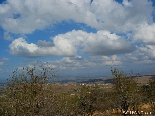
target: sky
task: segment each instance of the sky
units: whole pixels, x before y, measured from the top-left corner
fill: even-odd
[[[23,0],[0,0],[0,78],[8,78],[16,68],[20,69],[23,67],[31,67],[35,65],[37,67],[43,66],[52,68],[60,72],[60,77],[68,77],[72,78],[77,77],[94,77],[111,76],[110,68],[117,68],[123,71],[128,72],[132,71],[136,74],[146,74],[155,72],[155,0]]]

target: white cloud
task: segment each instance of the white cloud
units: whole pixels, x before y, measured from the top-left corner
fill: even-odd
[[[29,55],[29,53],[32,55],[34,55],[30,53],[34,53],[38,48],[37,45],[33,44],[34,43],[29,44],[24,40],[26,39],[20,38],[17,39],[16,39],[12,42],[13,43],[9,45],[10,49],[10,54],[17,56],[21,56],[19,55],[24,56]]]
[[[121,65],[122,63],[121,59],[118,57],[116,56],[118,55],[113,55],[111,56],[94,56],[90,57],[90,61],[95,63],[96,65],[97,66],[101,66],[99,67],[106,66],[112,66]]]
[[[88,60],[82,58],[82,57],[77,56],[75,57],[65,57],[60,60],[59,60],[52,62],[56,67],[57,65],[57,68],[61,69],[65,70],[63,69],[70,70],[82,69],[85,68],[92,67],[95,65],[93,63],[88,61]]]
[[[130,67],[130,69],[135,70],[137,70],[136,67],[139,69],[143,69],[147,68],[148,65],[153,65],[155,62],[155,46],[153,45],[143,45],[141,46],[136,46],[137,49],[134,52],[119,56],[120,61],[121,61],[124,66]]]
[[[11,59],[7,58],[1,58],[0,61],[9,61]]]
[[[143,46],[139,46],[138,49],[140,51],[141,55],[142,55],[146,58],[147,57],[149,59],[155,59],[155,45],[145,45]]]
[[[123,55],[102,56],[90,56],[87,58],[81,57],[83,56],[68,57],[64,57],[58,60],[52,61],[49,58],[49,61],[43,62],[30,62],[28,66],[32,66],[34,65],[41,68],[40,69],[41,71],[42,67],[47,67],[54,68],[60,75],[57,76],[73,76],[74,74],[74,77],[80,76],[82,75],[83,77],[90,76],[90,77],[94,75],[95,75],[95,77],[99,75],[105,75],[108,73],[109,76],[111,73],[110,71],[111,67],[115,67],[128,73],[129,71],[130,73],[132,69],[134,72],[135,73],[148,73],[149,71],[153,71],[154,63],[155,63],[154,59],[151,59],[144,54],[144,52],[143,52],[138,49],[136,51]],[[146,68],[149,68],[149,70],[146,70]]]
[[[88,61],[87,59],[81,57],[79,58],[78,56],[74,57],[65,57],[60,60],[52,62],[54,64],[59,67],[65,67],[64,69],[70,70],[71,68],[71,70],[80,69],[98,68],[105,66],[113,66],[120,65],[123,63],[120,61],[121,59],[115,55],[111,56],[91,56]]]
[[[131,44],[132,43],[130,43],[123,38],[119,36],[118,36],[115,34],[111,34],[110,32],[106,31],[98,31],[96,35],[95,34],[91,34],[89,35],[87,40],[85,44],[86,44],[84,50],[83,48],[82,52],[87,54],[104,55],[108,55],[121,54],[131,52],[135,49],[134,48]]]
[[[80,56],[76,56],[72,57],[64,57],[58,60],[52,61],[40,62],[34,61],[36,62],[30,62],[28,65],[28,67],[33,67],[34,64],[36,67],[40,67],[41,69],[44,68],[48,67],[56,69],[65,70],[72,70],[79,69],[83,68],[82,69],[95,66],[93,62],[88,61],[88,60],[83,58]]]
[[[98,30],[97,33],[88,33],[80,30],[78,31],[73,30],[69,32],[64,34],[60,34],[52,38],[53,40],[52,42],[44,40],[38,40],[38,43],[28,43],[26,39],[20,38],[14,40],[10,45],[10,54],[16,56],[30,57],[51,56],[66,56],[59,61],[55,61],[50,65],[64,70],[77,69],[89,69],[95,67],[118,66],[122,65],[127,67],[136,65],[139,67],[145,64],[155,63],[154,58],[155,60],[155,38],[154,40],[155,34],[155,25],[153,22],[153,18],[152,16],[154,9],[150,0],[123,0],[123,4],[120,4],[114,0],[94,0],[90,5],[90,0],[84,0],[80,1],[74,0],[28,0],[25,1],[21,0],[7,0],[7,4],[0,4],[0,25],[4,30],[4,39],[8,40],[12,39],[11,34],[16,33],[24,34],[31,33],[38,29],[42,30],[50,26],[54,25],[63,21],[73,20],[78,23],[83,23]],[[79,56],[79,50],[81,55],[87,54],[96,55],[87,60]],[[132,39],[129,41],[121,35],[123,33]],[[145,45],[134,47],[136,42],[142,43]],[[5,60],[0,60],[0,64],[1,66],[5,64]],[[120,36],[119,36],[114,33],[121,33]],[[71,56],[77,56],[75,57],[69,57]]]
[[[4,62],[0,62],[0,66],[3,66],[4,64]]]
[[[96,33],[87,33],[83,31],[80,30],[78,31],[73,30],[73,31],[67,33],[62,35],[62,34],[57,36],[53,39],[57,39],[61,37],[68,40],[69,41],[75,46],[80,48],[81,47],[85,47],[80,51],[85,54],[105,55],[121,54],[131,52],[134,50],[134,47],[127,41],[123,38],[119,36],[115,35],[117,34],[112,34],[108,31],[103,31],[105,30],[99,31]]]
[[[54,65],[59,69],[62,70],[66,70],[63,72],[67,72],[68,71],[70,75],[73,72],[71,71],[75,71],[80,72],[77,74],[81,73],[81,69],[82,70],[89,73],[94,74],[96,73],[94,72],[98,72],[99,73],[95,75],[98,75],[103,72],[106,74],[107,72],[110,73],[110,68],[113,67],[113,68],[115,67],[120,68],[120,70],[131,72],[131,70],[133,70],[135,74],[136,72],[143,73],[148,73],[149,71],[149,70],[146,70],[147,66],[149,69],[149,65],[151,67],[154,67],[154,63],[155,63],[154,59],[151,59],[144,54],[142,55],[143,52],[142,52],[138,50],[134,52],[125,55],[121,55],[103,56],[91,56],[87,59],[80,57],[82,58],[78,59],[75,57],[65,57],[59,60],[51,62]],[[152,71],[153,69],[153,68],[151,69],[150,67],[150,71]]]
[[[56,70],[58,70],[58,74],[59,72],[61,77],[61,72],[64,76],[68,75],[69,76],[76,75],[77,78],[77,76],[81,76],[81,74],[84,74],[86,76],[90,75],[90,77],[94,75],[100,75],[100,73],[104,73],[106,71],[110,72],[110,67],[117,66],[121,66],[122,64],[121,59],[115,55],[111,56],[92,56],[87,59],[80,56],[70,57],[64,57],[61,59],[54,61],[50,61],[50,60],[45,63],[43,61],[43,64],[44,68],[46,64],[51,65]],[[29,64],[33,65],[34,64],[36,66],[40,66],[41,63],[39,62],[32,62]]]
[[[144,25],[143,25],[140,27],[139,28],[133,37],[134,37],[134,42],[140,42],[148,44],[154,44],[155,46],[155,24],[150,25],[146,24]]]
[[[127,6],[132,7],[131,1],[130,3],[128,0],[123,0],[123,5]]]
[[[8,0],[8,3],[6,4],[0,5],[0,23],[1,21],[0,25],[6,30],[10,32],[17,33],[32,33],[34,30],[39,29],[43,29],[47,26],[52,25],[56,23],[59,23],[64,20],[71,20],[71,19],[77,22],[83,23],[87,23],[90,25],[97,25],[97,22],[94,15],[88,10],[87,11],[89,4],[88,0],[84,0],[80,2],[77,2],[73,0],[61,0],[57,1],[53,0],[43,0],[45,1],[39,0],[28,0],[24,1],[20,0],[13,1],[15,0]],[[93,24],[92,22],[93,20]]]
[[[117,32],[127,32],[133,30],[137,30],[138,26],[144,23],[152,23],[152,15],[153,9],[152,4],[150,1],[142,0],[133,0],[129,2],[125,0],[123,2],[124,5],[120,4],[113,0],[94,0],[90,5],[90,0],[83,0],[79,2],[80,1],[72,0],[58,0],[60,1],[54,0],[25,0],[27,1],[19,0],[8,0],[6,4],[1,4],[0,7],[0,24],[4,30],[5,29],[7,32],[18,33],[32,33],[34,30],[39,29],[43,29],[45,28],[56,23],[60,23],[61,21],[70,20],[74,20],[75,22],[88,24],[86,25],[99,29],[104,29]]]
[[[129,2],[127,2],[124,0],[123,3],[126,4],[125,6],[116,2],[113,0],[94,0],[92,4],[91,5],[91,10],[96,17],[101,23],[101,29],[107,29],[111,31],[122,33],[123,32],[133,31],[137,30],[137,27],[145,22],[148,23],[152,23],[152,13],[154,9],[153,10],[152,4],[149,0],[149,2],[145,0],[133,0]]]
[[[15,39],[9,47],[10,47],[10,54],[14,55],[15,56],[36,57],[41,56],[63,55],[64,56],[74,56],[76,55],[78,50],[81,50],[81,53],[86,54],[104,55],[108,55],[121,54],[131,52],[134,50],[134,47],[127,41],[123,38],[114,34],[112,34],[108,31],[99,31],[96,33],[88,33],[80,30],[78,31],[73,30],[73,31],[63,34],[58,35],[53,38],[53,43],[39,40],[38,43],[38,45],[34,44],[33,43],[29,44],[22,38]]]
[[[69,41],[62,39],[61,39],[54,41],[55,46],[44,46],[45,44],[49,44],[48,42],[43,41],[39,41],[39,46],[35,44],[31,43],[30,44],[25,41],[25,39],[21,38],[17,38],[19,39],[16,39],[9,45],[10,49],[10,54],[16,56],[31,57],[48,56],[59,55],[72,56],[76,54],[76,50],[69,42]],[[53,43],[49,43],[51,44]]]
[[[4,32],[4,37],[2,37],[6,40],[13,40],[13,39],[9,34],[8,32]]]
[[[4,62],[11,60],[8,58],[0,58],[0,66],[2,66],[6,63]]]

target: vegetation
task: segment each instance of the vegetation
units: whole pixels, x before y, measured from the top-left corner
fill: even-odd
[[[155,77],[152,77],[152,78],[149,83],[147,91],[147,95],[149,102],[149,103],[154,111],[155,111]]]
[[[0,96],[0,114],[3,116],[42,116],[76,116],[80,115],[85,116],[93,116],[94,114],[102,116],[115,114],[126,115],[130,111],[135,111],[136,115],[141,115],[140,106],[144,104],[149,104],[151,107],[150,111],[155,113],[155,77],[153,77],[147,85],[141,85],[137,83],[135,79],[131,75],[127,75],[123,72],[117,69],[112,69],[111,71],[114,77],[114,86],[107,91],[106,89],[99,86],[94,86],[82,85],[78,88],[74,94],[71,94],[71,92],[58,92],[51,84],[47,84],[50,78],[57,76],[57,72],[50,68],[36,68],[35,66],[30,68],[16,69],[13,73],[13,75],[8,81],[5,88]]]
[[[116,108],[119,108],[123,110],[124,111],[123,114],[125,115],[127,112],[129,108],[133,111],[136,111],[138,115],[139,114],[138,110],[139,112],[138,105],[140,105],[142,103],[143,99],[141,93],[140,88],[133,77],[132,79],[132,76],[126,76],[124,73],[124,72],[117,70],[119,69],[113,69],[115,70],[111,70],[111,71],[114,76],[114,92],[116,96],[116,99],[115,99],[117,102]]]

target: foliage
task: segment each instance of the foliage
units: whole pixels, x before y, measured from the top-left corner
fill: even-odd
[[[13,72],[13,76],[8,81],[5,89],[0,96],[0,114],[3,116],[31,116],[35,115],[38,116],[42,115],[49,116],[77,116],[81,115],[86,116],[92,116],[94,113],[99,112],[104,114],[109,111],[112,112],[114,108],[116,110],[121,109],[125,113],[129,109],[138,112],[140,104],[149,102],[155,112],[155,105],[153,104],[155,100],[155,80],[153,77],[150,81],[148,85],[142,86],[137,84],[134,78],[130,75],[126,75],[121,71],[117,69],[112,69],[111,71],[114,77],[114,85],[111,91],[104,91],[107,90],[98,86],[93,86],[83,85],[74,95],[70,95],[70,93],[56,92],[58,91],[53,88],[52,84],[47,84],[50,78],[57,76],[57,72],[53,69],[48,67],[44,68],[37,67],[33,66],[34,67],[25,68],[21,69],[17,69]],[[106,113],[110,116],[111,114]]]
[[[2,109],[4,109],[3,112],[5,112],[5,115],[24,115],[22,114],[29,115],[34,115],[39,114],[40,110],[44,108],[45,94],[45,86],[47,81],[51,78],[56,76],[55,71],[52,70],[54,69],[47,68],[43,68],[38,70],[37,68],[37,71],[35,66],[31,68],[23,68],[22,70],[16,69],[13,73],[13,75],[10,80],[8,80],[6,87],[6,88],[2,97],[3,97],[3,101]],[[52,73],[52,75],[48,75]]]
[[[135,110],[136,112],[136,109],[138,114],[138,110],[139,110],[137,106],[142,102],[141,96],[140,89],[135,80],[131,75],[129,76],[125,75],[123,71],[119,71],[118,69],[113,69],[115,70],[111,70],[111,71],[114,76],[114,92],[116,96],[114,101],[116,101],[116,108],[120,108],[123,109],[125,115],[127,111],[130,108],[132,108],[134,112]]]
[[[85,85],[83,85],[83,87],[81,89],[79,97],[79,106],[78,104],[79,109],[79,113],[85,116],[87,113],[87,115],[91,115],[92,116],[94,112],[98,109],[100,96],[100,93],[96,87],[95,89]]]
[[[155,110],[155,75],[154,78],[153,76],[149,82],[148,87],[148,92],[147,90],[148,95],[147,93],[149,101],[149,102],[154,112]]]

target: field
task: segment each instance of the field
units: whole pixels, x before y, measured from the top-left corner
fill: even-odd
[[[26,83],[23,85],[14,86],[14,88],[9,88],[3,96],[4,85],[4,81],[0,86],[1,91],[2,95],[0,100],[2,101],[0,105],[1,112],[5,115],[24,115],[28,111],[31,115],[44,115],[46,112],[50,116],[51,114],[61,116],[62,114],[65,116],[72,115],[79,116],[83,115],[85,116],[90,115],[94,116],[117,115],[124,115],[128,114],[141,115],[154,115],[154,109],[153,111],[154,106],[152,107],[149,100],[153,100],[151,95],[150,99],[147,92],[147,88],[144,88],[145,91],[135,88],[135,81],[139,87],[147,87],[151,79],[155,75],[151,74],[149,75],[134,76],[125,78],[124,77],[119,80],[123,85],[116,85],[116,78],[111,77],[103,78],[103,77],[92,79],[82,80],[77,82],[73,82],[69,80],[65,82],[60,82],[39,84],[35,83]],[[126,92],[119,92],[119,89],[117,90],[116,86],[122,86]],[[123,114],[125,110],[126,102],[127,102],[131,105],[127,107],[127,111]],[[124,100],[124,96],[128,96],[129,98],[125,98]],[[132,85],[128,85],[129,82]],[[3,104],[9,104],[6,106]],[[12,104],[12,107],[8,106]],[[38,109],[36,112],[36,108]]]
[[[101,78],[90,79],[79,82],[78,83],[74,82],[59,83],[59,82],[51,84],[49,83],[48,85],[53,87],[56,91],[60,92],[69,93],[67,92],[71,93],[71,92],[75,93],[75,92],[78,88],[82,88],[80,87],[84,85],[88,86],[95,87],[99,86],[97,87],[102,88],[103,88],[107,90],[110,90],[113,86],[114,78],[112,77],[99,77]],[[138,84],[147,85],[149,82],[152,76],[155,76],[155,75],[151,74],[149,75],[133,76],[133,77]]]

